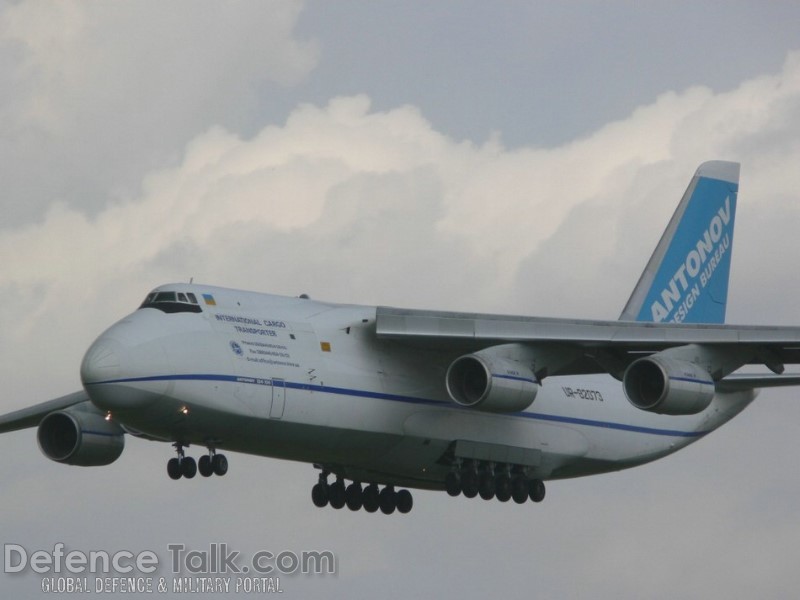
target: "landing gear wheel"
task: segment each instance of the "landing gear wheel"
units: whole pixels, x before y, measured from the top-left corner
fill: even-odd
[[[176,480],[180,479],[182,476],[180,461],[178,458],[170,458],[167,464],[167,470],[168,474],[171,479]]]
[[[457,472],[451,471],[446,475],[445,482],[445,488],[449,496],[455,497],[461,494],[461,483],[459,475]]]
[[[473,471],[467,471],[462,476],[461,484],[463,493],[467,498],[474,498],[478,493],[478,475]]]
[[[376,512],[379,508],[380,504],[380,496],[377,484],[371,484],[364,489],[363,494],[363,507],[367,512],[372,513]]]
[[[316,483],[312,488],[312,501],[314,505],[320,508],[327,506],[329,501],[328,494],[327,485],[323,483]]]
[[[528,498],[528,485],[526,480],[522,477],[517,477],[512,482],[512,499],[518,504],[522,504],[526,502]]]
[[[228,462],[226,457],[222,454],[215,454],[211,460],[211,465],[214,473],[218,476],[224,476],[228,471]]]
[[[545,497],[546,490],[545,485],[543,481],[539,479],[534,479],[530,481],[529,494],[531,500],[537,503],[542,501]]]
[[[363,491],[360,483],[354,482],[347,486],[345,491],[346,503],[348,507],[351,511],[356,511],[362,508],[363,504]]]
[[[402,489],[397,492],[396,496],[396,500],[397,510],[402,514],[407,514],[412,509],[413,505],[413,498],[410,492],[406,489]]]
[[[182,475],[186,478],[189,479],[193,478],[197,472],[197,464],[194,458],[190,457],[184,457],[180,462],[180,467]]]
[[[480,476],[478,490],[481,497],[485,500],[490,500],[494,498],[495,494],[494,478],[491,474],[485,473]]]
[[[380,508],[381,512],[388,515],[393,513],[397,506],[397,496],[393,487],[391,486],[387,486],[379,493]]]
[[[330,505],[336,509],[341,509],[346,504],[346,493],[344,484],[342,480],[338,480],[329,486],[328,492]]]
[[[206,477],[210,477],[213,473],[212,461],[210,455],[204,455],[199,458],[198,463],[198,470],[201,476]]]
[[[511,498],[512,490],[511,479],[506,475],[499,475],[495,482],[495,495],[498,500],[502,502],[507,502]]]

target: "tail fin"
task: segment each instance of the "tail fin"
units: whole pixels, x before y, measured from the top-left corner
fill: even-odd
[[[736,204],[739,176],[739,163],[710,161],[699,166],[626,305],[619,320],[638,321],[702,323],[724,323],[726,310]]]

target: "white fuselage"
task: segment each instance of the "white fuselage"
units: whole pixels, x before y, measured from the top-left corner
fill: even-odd
[[[421,350],[375,336],[376,307],[326,304],[310,300],[207,287],[185,286],[214,298],[197,312],[166,313],[151,307],[138,310],[105,331],[87,352],[82,369],[83,383],[93,402],[132,433],[151,438],[326,465],[348,479],[440,489],[449,468],[446,458],[457,442],[462,450],[476,443],[496,454],[498,462],[527,464],[529,475],[544,479],[572,477],[616,470],[647,462],[676,451],[712,431],[743,410],[755,396],[753,391],[717,395],[707,410],[692,416],[665,416],[638,410],[626,400],[620,383],[609,376],[597,375],[546,378],[533,404],[523,412],[500,414],[460,407],[450,400],[445,385],[445,370],[461,354],[451,348]]]

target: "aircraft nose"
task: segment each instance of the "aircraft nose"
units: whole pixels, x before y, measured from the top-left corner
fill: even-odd
[[[169,391],[170,381],[160,371],[169,365],[164,348],[155,340],[137,339],[129,333],[130,326],[112,328],[98,338],[89,348],[84,356],[80,371],[82,383],[92,402],[102,410],[119,411],[143,407],[162,397]]]
[[[115,340],[105,339],[101,337],[90,346],[83,359],[80,371],[81,380],[85,386],[113,380],[119,377],[120,367],[121,344]]]

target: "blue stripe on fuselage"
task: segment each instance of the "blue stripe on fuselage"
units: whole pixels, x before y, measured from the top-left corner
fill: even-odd
[[[555,422],[662,436],[690,438],[697,438],[707,435],[711,431],[684,431],[645,427],[620,423],[610,422],[540,413],[516,412],[505,415],[551,422]],[[443,406],[442,402],[434,400],[393,394],[321,385],[299,383],[284,381],[285,388],[391,401],[432,406]],[[117,379],[90,383],[86,385],[96,385],[130,383],[153,381],[219,381],[271,386],[273,381],[268,378],[260,379],[250,377],[216,374],[179,374]],[[470,410],[453,404],[447,404],[446,406],[463,410]]]

